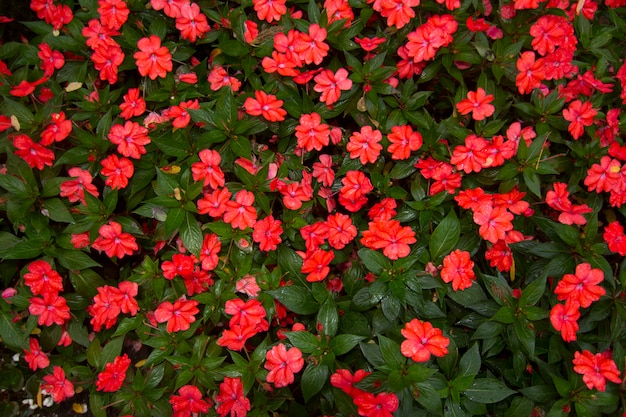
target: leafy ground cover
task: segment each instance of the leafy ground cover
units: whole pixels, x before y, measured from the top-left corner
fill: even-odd
[[[89,414],[95,416],[413,416],[625,416],[626,164],[625,1],[450,0],[200,1],[177,0],[36,0],[4,11],[0,19],[0,279],[3,285],[0,306],[0,414],[6,416]]]

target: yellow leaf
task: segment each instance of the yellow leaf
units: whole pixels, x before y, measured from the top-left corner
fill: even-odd
[[[15,115],[11,115],[10,117],[11,125],[16,131],[20,131],[21,127],[18,119]]]
[[[84,414],[86,413],[88,409],[86,404],[73,403],[72,406],[73,411],[76,413],[80,414]]]
[[[135,367],[139,368],[140,367],[141,367],[146,364],[144,363],[148,360],[144,359],[139,361],[135,364]]]
[[[75,91],[81,88],[83,84],[80,82],[69,82],[65,89],[66,92],[70,92]]]

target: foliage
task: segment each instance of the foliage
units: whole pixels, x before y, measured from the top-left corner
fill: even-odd
[[[596,416],[625,414],[626,268],[626,144],[625,1],[514,0],[510,3],[469,0],[282,1],[32,0],[29,6],[39,20],[12,22],[10,13],[1,18],[0,75],[0,276],[3,286],[0,314],[2,415],[34,415],[43,411],[143,417],[204,415],[462,416]],[[8,36],[8,24],[24,28],[21,41]]]

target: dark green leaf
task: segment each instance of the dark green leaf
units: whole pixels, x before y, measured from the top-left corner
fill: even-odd
[[[355,347],[365,337],[356,335],[348,334],[341,334],[331,339],[329,346],[330,348],[336,356],[342,355],[347,353]]]
[[[318,313],[317,318],[318,323],[322,326],[322,333],[325,335],[334,336],[336,333],[338,328],[339,318],[336,305],[332,299],[328,298],[322,305]]]
[[[300,349],[304,353],[310,354],[319,351],[321,348],[321,341],[309,332],[303,331],[298,331],[296,332],[285,332],[286,337],[288,338],[292,345]]]
[[[454,211],[452,209],[447,216],[443,219],[435,229],[430,238],[429,247],[431,258],[434,262],[438,262],[441,258],[450,252],[454,248],[458,241],[460,236],[460,223]]]
[[[366,248],[361,248],[358,252],[359,257],[367,269],[376,275],[380,275],[384,269],[390,269],[391,265],[388,259],[382,253]]]
[[[27,334],[20,330],[17,324],[13,323],[11,315],[3,311],[0,311],[0,337],[2,338],[2,342],[8,346],[13,348],[24,349],[28,348]]]
[[[266,291],[290,310],[295,313],[304,315],[316,313],[319,309],[319,305],[313,298],[309,290],[302,286],[295,284],[293,285],[281,287],[275,290]]]
[[[203,240],[203,234],[193,213],[189,212],[186,212],[185,218],[180,227],[180,236],[184,245],[189,251],[197,256],[200,252]]]
[[[468,389],[463,392],[467,398],[476,402],[486,404],[499,402],[511,395],[515,394],[515,391],[510,389],[503,383],[500,380],[492,378],[479,378],[474,380],[474,381]]]
[[[310,363],[303,372],[301,384],[304,401],[307,402],[324,387],[329,375],[329,369],[326,365]]]

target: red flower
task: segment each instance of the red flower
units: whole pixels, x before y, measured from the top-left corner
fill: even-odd
[[[286,5],[286,0],[253,0],[254,9],[257,13],[258,20],[264,20],[270,23],[273,21],[280,21],[281,17],[286,14],[287,10]]]
[[[393,132],[387,136],[390,143],[388,150],[391,154],[391,158],[394,160],[404,160],[410,157],[411,152],[419,150],[422,145],[423,141],[422,135],[418,132],[414,132],[410,126],[406,125],[400,126],[393,126],[391,130]]]
[[[190,123],[191,119],[191,115],[187,111],[187,109],[200,109],[200,107],[197,99],[196,99],[183,102],[178,105],[172,106],[168,109],[163,112],[163,116],[169,119],[172,119],[172,125],[175,129],[184,128]]]
[[[221,249],[221,242],[218,236],[212,233],[209,233],[204,236],[202,245],[200,253],[201,268],[205,271],[211,271],[215,269],[219,261],[218,255]]]
[[[365,246],[374,250],[379,249],[383,249],[383,253],[388,259],[395,260],[408,256],[410,252],[410,244],[416,243],[415,233],[410,226],[401,227],[399,220],[380,220],[368,223],[368,230],[364,231],[360,242]]]
[[[130,88],[127,92],[123,97],[124,102],[119,106],[121,111],[120,116],[126,120],[130,119],[130,118],[142,115],[146,110],[146,102],[140,94],[140,90],[137,88]]]
[[[115,392],[120,389],[126,377],[126,373],[131,363],[131,361],[126,353],[122,356],[116,356],[113,362],[107,363],[103,372],[101,372],[97,375],[96,386],[97,391],[110,392]]]
[[[126,121],[124,125],[116,124],[111,127],[107,136],[111,143],[118,145],[117,150],[123,156],[135,159],[140,159],[142,155],[146,153],[145,145],[148,145],[151,141],[147,134],[148,130],[144,127],[133,121]]]
[[[265,318],[266,316],[266,311],[260,301],[253,299],[244,302],[244,301],[238,298],[229,300],[225,302],[225,313],[232,316],[229,322],[230,327],[240,326],[253,329],[257,333],[263,331],[267,331],[269,328],[269,324]]]
[[[494,100],[494,96],[490,94],[486,94],[485,90],[481,86],[474,92],[472,91],[468,92],[466,99],[460,101],[456,106],[457,110],[463,115],[471,113],[474,120],[480,121],[492,115],[495,111],[495,107],[490,103]]]
[[[619,253],[622,256],[626,256],[626,237],[624,233],[624,229],[618,221],[614,221],[605,227],[604,231],[603,238],[607,244],[610,251]]]
[[[194,315],[200,312],[198,308],[197,309],[198,302],[194,300],[187,300],[182,298],[172,303],[166,301],[161,303],[154,313],[154,317],[158,323],[162,323],[167,322],[166,330],[170,333],[175,332],[188,330],[190,326],[196,319]]]
[[[401,333],[407,339],[401,343],[401,351],[403,355],[410,358],[416,362],[427,362],[430,358],[431,354],[438,357],[442,357],[448,354],[449,339],[443,335],[441,329],[435,328],[428,322],[423,322],[417,319],[414,319],[405,325],[405,328],[401,329]]]
[[[254,230],[252,236],[254,241],[259,244],[259,248],[263,251],[272,251],[277,249],[282,240],[280,236],[282,234],[283,230],[281,226],[282,222],[280,220],[276,220],[270,215],[261,220],[258,220],[254,225]]]
[[[501,206],[496,207],[486,204],[479,206],[473,215],[474,222],[480,226],[479,233],[482,238],[494,244],[500,240],[504,240],[507,232],[513,229],[512,221],[514,217],[507,209]]]
[[[462,170],[468,174],[472,172],[480,172],[483,168],[487,167],[487,160],[489,156],[487,152],[487,148],[489,144],[485,139],[474,134],[469,134],[465,140],[465,145],[460,145],[454,148],[450,162],[451,164],[455,165],[457,170],[461,171]]]
[[[313,163],[313,169],[312,176],[317,179],[317,181],[326,187],[330,187],[333,183],[335,178],[335,173],[332,167],[332,156],[325,154],[319,155],[319,162]]]
[[[388,393],[382,392],[376,395],[368,392],[362,392],[354,398],[354,403],[357,407],[357,411],[361,416],[368,417],[392,417],[392,413],[398,409],[399,403],[397,395],[393,393]]]
[[[298,126],[296,126],[296,131],[295,135],[298,140],[297,142],[297,146],[304,149],[309,152],[313,150],[321,151],[324,146],[328,146],[330,139],[330,130],[328,125],[321,123],[321,116],[317,113],[314,112],[310,114],[304,114],[300,117]]]
[[[302,353],[298,348],[294,347],[288,350],[282,343],[275,346],[266,353],[266,361],[264,365],[265,369],[270,370],[265,381],[273,383],[278,388],[285,387],[294,382],[294,374],[300,371],[304,365],[304,360],[302,357]]]
[[[307,64],[311,64],[320,65],[324,57],[327,56],[329,48],[328,44],[324,42],[327,35],[327,31],[316,23],[309,25],[308,34],[302,33],[300,35],[296,40],[295,45],[295,51],[298,55],[299,59]]]
[[[373,185],[363,172],[354,170],[352,170],[347,172],[345,176],[341,181],[343,185],[339,192],[339,201],[349,212],[357,212],[361,207],[367,203],[367,199],[366,195],[374,189]]]
[[[225,204],[226,208],[223,217],[224,222],[230,224],[233,228],[243,230],[249,227],[253,227],[257,218],[257,214],[256,210],[253,206],[254,200],[254,193],[244,190],[240,190],[235,197],[235,201],[230,200]]]
[[[60,197],[68,197],[68,200],[72,203],[79,201],[86,206],[87,204],[85,199],[84,192],[86,191],[95,197],[99,197],[99,193],[95,185],[92,184],[93,179],[91,174],[89,171],[83,170],[77,167],[73,167],[68,172],[71,177],[76,178],[75,180],[66,181],[60,184]]]
[[[359,158],[360,162],[364,165],[368,163],[375,163],[382,149],[382,145],[379,143],[382,139],[382,133],[378,130],[373,130],[371,126],[363,126],[359,132],[353,132],[353,133],[345,149],[350,153],[350,158],[353,159]]]
[[[164,261],[161,266],[162,272],[163,270],[163,275],[166,279],[171,280],[178,276],[184,277],[189,276],[193,273],[195,266],[194,257],[187,255],[178,253],[173,255],[171,261]]]
[[[316,249],[312,251],[298,254],[303,258],[303,264],[301,268],[301,273],[307,274],[306,279],[309,282],[315,282],[323,280],[327,276],[330,271],[329,263],[334,259],[334,251],[325,251],[321,249]]]
[[[129,159],[124,157],[120,158],[116,154],[112,154],[101,161],[102,169],[100,172],[103,176],[107,177],[105,181],[105,185],[111,187],[113,190],[126,188],[128,186],[129,180],[134,174],[134,163]]]
[[[442,280],[447,283],[452,282],[452,287],[454,291],[463,290],[472,286],[473,282],[476,278],[473,269],[474,263],[470,258],[470,254],[471,253],[457,249],[445,257],[443,261],[443,268],[440,273]]]
[[[587,263],[577,265],[575,274],[566,274],[557,285],[554,292],[559,300],[567,300],[579,304],[581,307],[586,308],[606,294],[606,290],[598,284],[604,280],[604,274],[602,270],[598,268],[591,268],[591,265]]]
[[[215,398],[217,405],[216,410],[220,417],[224,417],[230,413],[230,417],[246,417],[247,412],[251,410],[251,405],[249,399],[245,397],[243,390],[243,385],[240,378],[225,377],[223,382],[220,385],[220,390]]]
[[[53,270],[51,265],[46,260],[37,260],[30,263],[27,268],[29,273],[24,274],[24,282],[30,289],[33,295],[40,295],[46,293],[58,293],[63,291],[63,285],[62,278],[57,271]]]
[[[99,230],[99,235],[93,243],[92,247],[96,250],[104,251],[110,257],[117,256],[119,259],[127,255],[131,255],[134,251],[138,250],[138,246],[136,242],[135,237],[128,233],[122,231],[122,226],[118,223],[114,221],[110,221],[108,225],[102,225]]]
[[[210,31],[210,27],[208,23],[207,18],[200,10],[198,4],[194,3],[188,3],[182,5],[180,9],[180,13],[176,18],[175,27],[181,31],[181,37],[193,43],[199,38],[201,38]]]
[[[226,188],[222,188],[209,193],[204,193],[203,198],[197,201],[199,215],[200,214],[207,214],[212,217],[216,218],[222,216],[226,209],[226,203],[231,199],[231,192]]]
[[[224,174],[220,167],[221,157],[217,151],[208,149],[204,149],[199,152],[200,162],[196,162],[192,164],[191,168],[194,181],[198,181],[203,180],[204,186],[209,186],[213,189],[216,189],[225,185],[225,181]]]
[[[163,10],[166,16],[176,19],[180,15],[180,11],[183,5],[189,3],[189,0],[150,0],[150,3],[153,9],[157,11]]]
[[[44,166],[52,166],[54,159],[54,153],[43,146],[32,141],[30,137],[24,134],[18,134],[13,139],[13,144],[17,149],[14,154],[25,160],[31,168],[36,168],[39,170],[43,170]]]
[[[328,216],[326,222],[328,229],[328,244],[334,249],[341,250],[355,238],[357,234],[357,229],[354,225],[350,216],[340,213],[336,213],[336,214]]]
[[[161,45],[161,41],[159,37],[152,35],[148,38],[144,37],[139,40],[137,46],[139,50],[134,55],[139,72],[142,76],[147,76],[154,81],[158,77],[165,78],[168,72],[172,72],[172,56],[167,47]]]
[[[43,377],[43,382],[41,385],[41,389],[52,396],[54,402],[60,402],[73,396],[75,392],[73,384],[66,378],[63,368],[54,365],[52,375],[47,375]]]
[[[331,375],[330,381],[333,386],[340,389],[351,397],[355,397],[363,391],[354,385],[361,381],[366,377],[372,373],[361,369],[357,370],[352,376],[351,372],[347,369],[337,369],[335,373]]]
[[[283,104],[283,100],[278,100],[275,95],[268,94],[261,90],[254,91],[255,98],[249,97],[244,101],[244,108],[247,113],[252,116],[259,116],[261,115],[270,122],[276,122],[285,120],[285,115],[288,113],[281,107]]]
[[[41,349],[38,340],[34,338],[30,338],[29,345],[29,350],[24,349],[24,360],[28,363],[29,367],[32,371],[36,371],[38,369],[44,369],[50,365],[50,361],[48,357]]]
[[[114,85],[118,79],[118,67],[123,63],[125,55],[119,45],[115,41],[111,40],[105,44],[99,45],[90,58],[94,63],[94,67],[99,73],[100,80],[105,80]]]
[[[574,371],[583,375],[583,381],[589,389],[595,388],[599,391],[605,391],[607,379],[617,384],[621,383],[620,372],[611,357],[610,352],[599,353],[594,355],[586,349],[582,352],[575,352],[573,361],[574,367]]]
[[[238,91],[241,86],[241,82],[237,78],[229,76],[225,69],[220,66],[214,66],[210,73],[208,77],[208,82],[209,80],[211,90],[216,91],[227,85],[234,92]]]
[[[98,7],[97,11],[100,17],[101,23],[110,30],[119,30],[126,21],[127,21],[130,11],[127,6],[125,1],[121,0],[98,0]]]
[[[330,106],[339,100],[342,91],[349,91],[352,87],[352,81],[348,77],[348,72],[344,68],[340,68],[334,73],[328,69],[324,70],[319,74],[315,76],[314,80],[315,82],[314,91],[321,93],[320,101],[326,103],[326,106]]]
[[[526,51],[521,54],[516,63],[516,67],[519,72],[516,77],[516,85],[520,94],[526,94],[541,86],[541,82],[546,78],[544,67],[545,66],[544,61],[542,58],[535,60],[535,53],[531,51]]]
[[[66,119],[65,113],[62,111],[59,113],[51,113],[51,119],[52,123],[47,126],[41,134],[40,145],[47,146],[55,142],[59,142],[67,138],[70,134],[72,130],[72,122]]]
[[[211,401],[205,401],[200,390],[196,386],[190,385],[181,386],[178,391],[179,395],[172,395],[169,400],[174,412],[174,417],[190,417],[199,413],[207,413],[212,405],[213,405]]]
[[[564,304],[556,304],[552,309],[550,313],[550,320],[555,330],[560,331],[562,337],[565,342],[570,342],[575,341],[577,337],[576,334],[579,328],[578,324],[578,320],[580,317],[579,305],[575,302],[567,302]]]
[[[34,297],[29,300],[30,304],[28,310],[34,316],[38,316],[38,324],[41,326],[50,326],[53,324],[64,325],[70,318],[70,311],[65,298],[53,292],[46,292],[42,294],[42,298],[38,297]]]
[[[218,339],[217,344],[220,346],[228,348],[228,349],[237,351],[242,349],[247,341],[258,333],[253,326],[234,325],[229,329],[224,330],[221,337]]]
[[[569,104],[568,108],[562,111],[564,119],[570,122],[568,129],[574,139],[576,140],[580,138],[584,132],[584,127],[592,125],[597,112],[592,106],[591,102],[583,102],[579,100],[575,100]]]
[[[512,252],[510,248],[505,241],[499,240],[488,249],[485,253],[485,259],[490,261],[490,266],[495,267],[501,272],[509,272],[513,264],[513,257]]]
[[[40,43],[38,46],[39,51],[37,55],[42,60],[41,67],[43,69],[45,77],[49,77],[53,74],[55,69],[59,69],[63,67],[65,63],[64,57],[61,53],[57,51],[53,51],[49,45],[45,43]]]

